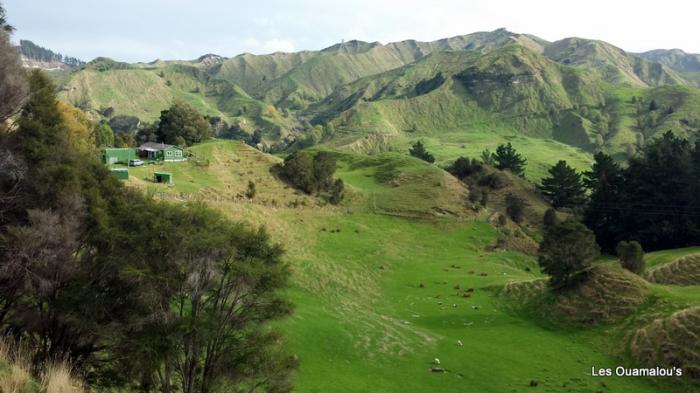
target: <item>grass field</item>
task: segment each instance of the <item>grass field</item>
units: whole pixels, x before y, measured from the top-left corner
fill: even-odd
[[[388,153],[369,156],[338,152],[338,176],[346,182],[348,198],[339,208],[328,205],[317,198],[300,194],[274,178],[269,169],[281,159],[264,154],[234,141],[214,141],[193,147],[198,156],[210,159],[209,167],[183,163],[132,168],[130,184],[163,199],[202,200],[232,218],[267,227],[274,240],[284,243],[293,276],[289,294],[297,309],[292,317],[277,324],[286,334],[289,350],[300,358],[301,365],[296,377],[297,392],[673,392],[691,388],[643,378],[591,378],[591,367],[612,367],[632,364],[627,349],[628,329],[647,315],[667,315],[685,307],[700,304],[699,288],[650,284],[650,299],[631,316],[619,322],[589,328],[554,324],[535,318],[533,313],[516,312],[499,293],[505,284],[542,278],[534,257],[490,247],[502,234],[487,221],[487,213],[477,215],[453,206],[469,192],[438,168],[398,153]],[[646,260],[650,266],[671,261],[697,249],[650,253]],[[175,185],[169,186],[149,182],[154,167],[175,173]],[[252,200],[241,197],[250,179],[255,181],[258,193]],[[436,358],[447,372],[430,372]],[[454,211],[447,215],[444,209],[451,206]]]

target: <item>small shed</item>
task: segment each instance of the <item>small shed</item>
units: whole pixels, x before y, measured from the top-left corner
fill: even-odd
[[[129,160],[136,159],[136,151],[132,148],[105,148],[102,152],[102,160],[104,164],[127,164]]]
[[[164,172],[154,172],[154,176],[153,180],[155,183],[159,183],[174,184],[173,174],[172,173]]]
[[[124,168],[115,168],[111,170],[111,173],[119,179],[122,180],[128,180],[129,178],[129,173],[128,169]]]

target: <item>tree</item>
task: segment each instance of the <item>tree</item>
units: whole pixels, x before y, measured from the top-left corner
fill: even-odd
[[[8,22],[6,16],[6,12],[3,6],[0,3],[0,30],[5,33],[11,33],[14,31],[14,27],[8,24]]]
[[[486,165],[493,166],[495,163],[494,158],[494,154],[487,149],[484,149],[481,154],[481,158],[482,162]]]
[[[141,122],[139,118],[134,116],[119,115],[113,117],[109,120],[109,124],[115,134],[128,134],[132,135],[136,133],[140,126]]]
[[[5,30],[0,32],[0,124],[14,115],[18,113],[26,99],[28,94],[27,76],[22,66],[21,60],[17,51],[10,42],[6,32],[8,27],[5,21],[4,10],[0,7],[0,29]]]
[[[108,122],[104,121],[100,121],[93,126],[93,136],[97,147],[105,147],[114,146],[114,134]]]
[[[526,203],[522,198],[512,193],[508,193],[505,198],[506,210],[507,215],[516,223],[521,223],[523,220],[525,211]]]
[[[641,245],[635,241],[622,241],[617,244],[616,251],[617,255],[620,260],[623,267],[624,268],[636,274],[641,274],[644,270],[645,266],[644,257],[644,252]]]
[[[205,118],[194,108],[190,105],[186,103],[177,101],[170,108],[161,112],[160,121],[156,133],[159,140],[164,143],[173,144],[177,144],[177,137],[182,137],[188,145],[200,142],[209,138],[209,125]]]
[[[313,172],[315,180],[315,188],[319,190],[326,190],[332,185],[333,179],[333,175],[336,170],[336,160],[334,155],[328,152],[321,151],[314,156],[313,163]]]
[[[615,234],[619,229],[620,223],[617,219],[617,212],[613,208],[618,202],[619,194],[623,179],[621,167],[614,161],[612,157],[599,151],[594,156],[594,163],[590,171],[583,173],[583,183],[590,193],[589,201],[585,208],[583,221],[589,228],[595,232],[597,241],[604,250],[611,251],[615,244]]]
[[[543,224],[545,228],[546,229],[547,229],[553,226],[557,223],[557,214],[556,209],[550,207],[546,210],[544,215],[543,218]]]
[[[555,288],[565,288],[571,286],[579,274],[583,272],[600,254],[599,248],[595,241],[594,234],[582,224],[571,218],[548,228],[545,232],[543,240],[540,245],[538,262],[543,272],[550,275],[550,285]]]
[[[470,159],[467,157],[463,157],[461,156],[451,164],[447,169],[447,171],[459,179],[463,179],[474,173],[483,170],[481,163],[474,159]]]
[[[418,158],[429,163],[433,163],[435,160],[434,156],[426,150],[422,142],[420,141],[416,141],[409,150],[410,155],[414,157]]]
[[[283,165],[280,172],[281,176],[290,183],[299,189],[309,194],[315,191],[316,179],[314,173],[314,166],[313,159],[307,152],[297,151],[285,158]]]
[[[245,193],[246,198],[251,199],[256,195],[256,185],[254,181],[250,180],[249,180],[247,189]]]
[[[661,136],[648,141],[638,155],[630,159],[627,168],[623,170],[608,162],[606,156],[597,156],[597,163],[601,166],[595,169],[590,181],[595,188],[585,214],[585,221],[595,232],[605,250],[613,252],[617,242],[631,238],[639,241],[649,250],[676,248],[697,245],[697,240],[700,236],[700,219],[697,215],[700,199],[698,183],[699,172],[693,157],[698,154],[694,146],[686,139],[676,136],[671,132],[666,132]]]
[[[581,175],[572,168],[567,165],[566,161],[560,160],[556,165],[549,169],[549,177],[543,179],[540,188],[544,195],[550,199],[554,207],[573,207],[581,205],[585,200],[584,186],[581,179]]]
[[[331,204],[336,205],[340,204],[344,197],[344,183],[341,179],[337,179],[334,183],[331,191],[331,195],[329,201]]]
[[[514,174],[522,177],[524,174],[524,169],[528,161],[522,157],[512,146],[510,142],[508,143],[499,145],[494,155],[494,159],[496,166],[499,170],[508,170]]]

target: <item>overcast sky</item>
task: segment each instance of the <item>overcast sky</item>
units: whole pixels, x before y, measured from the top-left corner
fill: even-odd
[[[567,1],[563,0],[347,0],[260,0],[256,1],[222,0],[0,0],[7,10],[9,20],[17,29],[13,40],[27,39],[57,52],[87,60],[102,56],[130,62],[160,59],[193,59],[209,52],[229,57],[243,52],[262,53],[324,48],[344,39],[387,42],[409,39],[430,40],[503,27],[515,32],[534,34],[550,41],[572,36],[601,39],[629,51],[642,51],[659,48],[679,48],[700,54],[700,24],[696,21],[700,13],[700,3],[690,0],[621,1],[609,0]]]

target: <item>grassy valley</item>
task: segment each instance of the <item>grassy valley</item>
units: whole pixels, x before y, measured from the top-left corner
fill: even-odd
[[[266,225],[276,241],[285,243],[295,282],[289,293],[297,307],[294,316],[279,325],[286,333],[291,351],[302,360],[296,379],[297,392],[323,392],[342,386],[345,391],[405,391],[405,381],[410,380],[412,391],[432,390],[462,392],[465,386],[478,391],[532,391],[531,380],[545,390],[636,392],[686,391],[684,386],[637,378],[591,379],[590,366],[610,367],[634,363],[627,334],[658,318],[697,304],[700,294],[696,287],[680,287],[648,283],[614,266],[609,259],[600,260],[601,277],[578,295],[551,305],[543,286],[529,284],[544,282],[534,257],[513,249],[494,247],[499,238],[520,236],[489,218],[500,210],[496,199],[482,212],[458,208],[469,190],[449,174],[416,159],[388,152],[369,157],[356,153],[337,152],[339,167],[336,175],[346,183],[349,193],[341,206],[335,207],[316,198],[299,194],[272,175],[269,169],[281,160],[236,142],[214,141],[193,147],[198,155],[211,157],[210,167],[187,163],[165,164],[161,169],[175,173],[175,186],[152,184],[149,167],[136,168],[129,183],[158,198],[173,201],[202,200],[234,219]],[[697,252],[696,248],[649,253],[646,257],[650,269]],[[624,295],[625,279],[645,295],[628,294],[634,301],[588,303],[585,299],[608,290],[610,301]],[[251,200],[242,196],[249,179],[255,181],[258,192]],[[429,372],[437,357],[446,373]],[[615,315],[613,320],[595,315]]]

